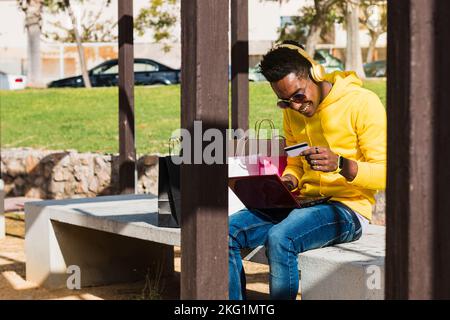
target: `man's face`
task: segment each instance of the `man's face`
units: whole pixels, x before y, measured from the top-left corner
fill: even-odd
[[[280,80],[276,82],[272,82],[271,86],[278,98],[284,100],[290,100],[289,107],[307,117],[312,117],[321,101],[320,87],[307,77],[300,77],[294,73],[290,73]],[[302,93],[305,96],[302,102],[294,102],[295,98],[300,97]]]

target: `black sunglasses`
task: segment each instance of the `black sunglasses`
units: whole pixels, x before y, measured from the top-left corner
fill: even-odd
[[[279,99],[277,103],[277,105],[278,107],[283,109],[285,108],[289,108],[292,102],[299,104],[301,104],[305,102],[307,98],[305,94],[301,93],[296,93],[288,99]],[[308,81],[307,83],[304,90],[302,91],[306,92]]]
[[[304,103],[306,100],[306,95],[301,93],[295,93],[291,98],[287,100],[283,99],[279,99],[277,103],[277,106],[284,109],[290,107],[291,103],[293,102],[299,104]]]

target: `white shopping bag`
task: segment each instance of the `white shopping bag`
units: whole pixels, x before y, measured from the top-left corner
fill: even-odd
[[[240,176],[259,175],[258,155],[250,155],[248,156],[242,156],[228,157],[228,176],[231,177]],[[229,209],[228,214],[230,215],[246,207],[243,204],[230,188],[228,188]]]

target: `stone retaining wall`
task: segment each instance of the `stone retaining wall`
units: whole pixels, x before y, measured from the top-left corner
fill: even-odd
[[[70,198],[93,197],[97,195],[109,195],[118,193],[118,155],[85,153],[79,153],[74,150],[56,151],[40,150],[28,148],[1,149],[1,176],[4,182],[4,189],[6,196],[11,197],[22,196],[45,199],[57,199]],[[137,163],[138,175],[137,193],[157,193],[157,170],[158,155],[144,155],[139,157]]]

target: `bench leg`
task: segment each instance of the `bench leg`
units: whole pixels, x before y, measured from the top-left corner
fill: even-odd
[[[72,274],[66,271],[72,265],[80,267],[81,287],[141,280],[148,274],[150,281],[155,281],[160,277],[170,276],[174,274],[174,248],[171,246],[76,226],[49,220],[44,208],[41,212],[28,212],[26,227],[26,276],[28,280],[48,288],[59,288],[67,286],[67,280]]]

